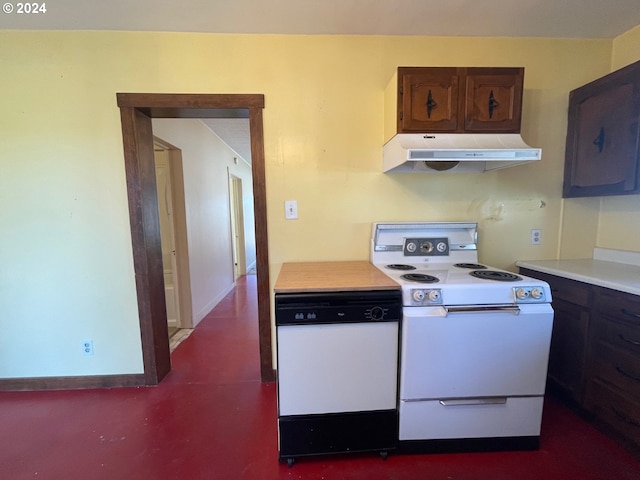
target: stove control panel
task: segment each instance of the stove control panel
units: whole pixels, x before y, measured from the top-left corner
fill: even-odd
[[[523,287],[514,287],[513,290],[516,298],[516,302],[543,303],[547,301],[545,297],[545,293],[543,289],[539,287],[530,287],[527,286]]]
[[[404,244],[403,252],[405,256],[449,256],[449,240],[445,237],[433,238],[406,238]]]
[[[411,289],[411,299],[413,304],[421,306],[426,305],[442,305],[442,294],[441,289]]]

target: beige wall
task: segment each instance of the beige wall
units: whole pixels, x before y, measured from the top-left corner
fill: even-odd
[[[510,269],[517,259],[555,258],[559,252],[588,251],[594,246],[598,220],[587,201],[573,208],[561,199],[568,91],[611,70],[612,41],[592,40],[335,36],[272,36],[105,32],[48,32],[0,31],[1,92],[0,199],[5,207],[0,215],[0,303],[1,307],[0,377],[138,373],[142,368],[125,185],[119,113],[116,104],[115,92],[264,93],[265,99],[264,123],[269,240],[272,281],[284,261],[368,259],[371,222],[377,221],[422,220],[478,220],[481,260]],[[523,136],[531,145],[543,147],[542,161],[488,174],[397,176],[381,174],[383,131],[383,90],[398,65],[525,66]],[[575,217],[589,217],[584,236],[561,226]],[[285,221],[283,201],[298,200],[300,219]],[[95,357],[81,357],[79,344],[84,337],[94,339]],[[529,245],[530,229],[542,228],[542,246]]]

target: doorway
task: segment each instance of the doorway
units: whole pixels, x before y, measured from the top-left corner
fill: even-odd
[[[244,227],[242,179],[229,173],[229,187],[230,197],[232,246],[234,279],[235,282],[240,276],[247,274]]]
[[[259,341],[261,377],[263,382],[272,382],[275,378],[272,362],[269,273],[263,128],[262,123],[262,111],[264,107],[264,95],[256,94],[221,95],[209,94],[151,94],[117,93],[117,100],[121,116],[134,265],[141,332],[145,385],[157,385],[171,370],[163,275],[156,179],[155,172],[151,118],[201,118],[220,117],[227,110],[231,111],[246,110],[250,126],[255,226]]]

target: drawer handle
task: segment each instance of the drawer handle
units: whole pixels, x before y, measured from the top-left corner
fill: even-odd
[[[640,319],[640,313],[637,313],[629,311],[624,308],[622,308],[621,311],[624,315],[630,316],[636,319]]]
[[[620,367],[618,366],[615,367],[615,368],[618,372],[624,376],[636,381],[639,381],[640,383],[640,378],[637,377],[627,372]]]
[[[638,341],[631,340],[626,338],[623,334],[620,334],[618,335],[620,339],[621,340],[625,342],[631,344],[635,346],[640,346],[640,342]]]
[[[640,428],[640,423],[630,418],[626,415],[621,412],[617,409],[615,407],[611,406],[610,408],[613,413],[621,420],[630,425],[637,428]]]

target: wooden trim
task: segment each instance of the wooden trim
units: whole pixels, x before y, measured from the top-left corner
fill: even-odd
[[[134,108],[126,107],[121,109],[123,141],[133,255],[144,368],[146,385],[156,385],[171,370],[164,285],[154,160],[152,127],[150,118]]]
[[[269,262],[267,244],[267,220],[265,172],[264,145],[262,108],[250,108],[250,128],[254,201],[254,216],[256,244],[257,281],[258,299],[259,331],[261,376],[263,382],[270,382],[276,380],[273,372],[270,312],[270,301]]]
[[[188,111],[194,109],[250,109],[255,108],[259,109],[264,108],[264,95],[260,94],[163,94],[151,93],[147,94],[143,93],[117,93],[117,105],[120,107],[130,107],[139,109],[168,108],[173,110],[174,118],[192,118],[187,115],[194,114]],[[186,116],[176,116],[179,114],[185,114]]]
[[[87,389],[96,388],[106,388],[134,386],[140,386],[145,384],[145,378],[143,374],[129,374],[125,375],[109,375],[87,376],[59,377],[44,377],[5,379],[0,379],[0,391],[26,391],[49,390]]]

